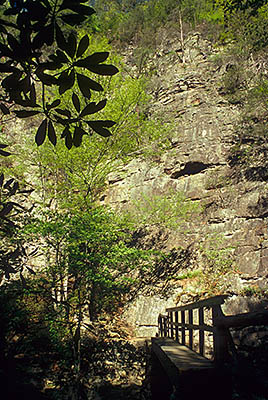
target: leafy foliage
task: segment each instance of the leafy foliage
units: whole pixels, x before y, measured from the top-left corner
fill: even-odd
[[[11,275],[19,272],[22,280],[24,279],[22,273],[23,269],[26,267],[28,271],[33,272],[27,265],[27,260],[29,255],[34,255],[34,250],[27,253],[24,242],[18,233],[19,229],[25,224],[31,212],[31,208],[22,205],[18,198],[23,196],[25,201],[31,190],[25,189],[20,189],[18,182],[13,178],[8,179],[6,180],[3,173],[0,176],[0,238],[1,242],[0,247],[0,281],[4,278],[9,279]]]
[[[136,77],[129,74],[126,66],[117,52],[112,51],[107,39],[89,35],[91,50],[98,53],[101,48],[110,53],[109,63],[120,65],[120,72],[110,80],[106,80],[104,76],[99,76],[98,81],[103,87],[105,95],[109,100],[104,108],[99,112],[101,120],[109,120],[114,119],[116,123],[112,136],[106,137],[99,135],[85,136],[79,148],[74,147],[69,151],[61,140],[55,148],[48,141],[36,149],[31,140],[21,129],[6,142],[12,146],[13,155],[8,158],[12,166],[6,169],[11,174],[19,179],[26,175],[32,174],[33,165],[38,178],[35,187],[44,204],[48,204],[52,201],[61,207],[70,208],[89,202],[99,197],[101,192],[106,187],[108,174],[115,170],[121,162],[128,162],[138,154],[142,157],[150,160],[159,157],[162,151],[170,146],[170,140],[173,130],[173,123],[164,123],[160,117],[156,120],[152,118],[148,111],[151,98],[147,92],[148,78],[143,76]],[[73,109],[73,114],[91,112],[92,106],[77,96],[71,91],[67,91],[61,97],[61,108],[67,107],[74,102],[76,109]],[[102,104],[101,93],[95,92],[91,97],[95,104]],[[6,140],[3,133],[0,140]],[[84,36],[83,28],[79,35]],[[85,72],[86,77],[89,72]]]
[[[137,224],[142,226],[145,225],[165,227],[174,230],[178,230],[185,229],[185,223],[191,220],[194,216],[196,217],[200,214],[202,209],[199,202],[194,202],[186,198],[182,193],[173,191],[175,190],[171,190],[166,195],[160,194],[141,194],[130,207],[130,213],[129,218],[134,220],[136,225]]]
[[[115,123],[110,120],[101,120],[93,121],[88,119],[88,115],[95,114],[107,104],[105,100],[98,103],[90,102],[91,91],[103,92],[103,87],[99,83],[84,74],[85,70],[98,75],[111,76],[116,74],[118,70],[114,65],[104,64],[109,55],[106,51],[88,55],[89,39],[86,34],[78,41],[73,31],[66,33],[62,30],[62,24],[64,23],[72,27],[77,26],[88,19],[95,12],[92,8],[84,4],[86,0],[72,1],[68,0],[54,1],[41,0],[39,1],[27,0],[11,3],[11,7],[5,9],[1,24],[0,56],[3,60],[0,65],[0,71],[3,75],[1,82],[0,105],[3,115],[8,115],[11,111],[19,118],[37,117],[41,122],[35,136],[35,141],[38,146],[42,145],[46,138],[55,146],[57,142],[56,126],[61,126],[62,136],[68,149],[74,146],[78,147],[82,141],[82,137],[94,131],[103,136],[107,137],[111,134],[109,130]],[[51,87],[57,87],[60,96],[74,87],[77,82],[78,93],[73,92],[72,102],[68,107],[61,108],[61,99],[57,96],[51,97]],[[87,108],[80,109],[79,100],[80,95],[87,99]],[[73,118],[71,104],[77,110],[77,116]],[[7,6],[7,1],[1,1],[1,7]],[[13,105],[21,107],[13,110]],[[59,48],[54,51],[55,44]],[[48,49],[53,50],[48,55]],[[8,155],[2,151],[1,155]]]
[[[151,264],[150,252],[130,247],[130,237],[127,232],[126,226],[121,223],[119,218],[111,211],[102,207],[93,207],[87,210],[73,213],[67,212],[48,212],[24,230],[28,241],[42,241],[45,245],[45,262],[42,266],[42,272],[33,283],[28,282],[28,291],[33,293],[37,291],[44,298],[49,298],[49,304],[52,309],[48,317],[49,328],[56,341],[68,338],[72,345],[74,368],[74,381],[77,391],[81,385],[81,340],[82,328],[87,329],[92,321],[102,314],[111,313],[118,309],[133,282],[130,275],[131,271],[136,268],[148,268]]]
[[[42,267],[54,293],[61,293],[61,301],[68,301],[72,304],[76,303],[77,290],[83,291],[83,303],[89,306],[93,317],[100,312],[110,310],[120,302],[120,293],[124,293],[131,282],[128,278],[130,271],[144,262],[146,266],[150,266],[150,252],[128,247],[131,237],[127,232],[126,225],[111,211],[100,206],[91,208],[87,211],[78,211],[74,214],[66,213],[55,213],[51,212],[44,214],[43,218],[29,225],[25,229],[28,239],[36,240],[35,238],[44,240],[47,245],[46,250],[47,263]],[[60,289],[62,284],[61,280],[69,280],[66,289],[63,294]],[[111,303],[111,295],[115,300],[117,296],[117,301]],[[58,299],[57,294],[54,300]],[[73,290],[69,290],[72,286]]]

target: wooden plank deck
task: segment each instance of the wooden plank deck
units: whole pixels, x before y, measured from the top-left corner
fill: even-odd
[[[170,384],[169,396],[173,386],[176,390],[178,396],[173,398],[192,400],[198,398],[198,400],[213,400],[217,397],[217,400],[231,400],[231,389],[229,373],[225,370],[217,368],[213,362],[195,352],[189,348],[182,345],[170,338],[152,338],[152,351],[159,361],[169,380]],[[160,400],[169,399],[169,397],[165,397],[161,387],[161,376],[153,381],[156,385],[153,395],[153,400]],[[219,391],[219,386],[222,389]]]
[[[188,373],[206,371],[215,369],[213,362],[203,357],[197,353],[185,346],[181,345],[177,342],[170,338],[152,338],[152,350],[157,357],[167,374],[170,380],[173,385],[177,385],[179,377]]]

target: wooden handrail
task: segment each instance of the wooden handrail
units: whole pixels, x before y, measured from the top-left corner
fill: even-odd
[[[265,311],[257,312],[252,312],[234,315],[228,316],[222,316],[218,318],[215,319],[215,325],[219,327],[231,328],[238,327],[245,327],[253,325],[255,326],[262,325],[267,325],[268,323],[268,310],[263,310]]]
[[[182,306],[175,307],[169,308],[166,309],[167,312],[182,311],[195,309],[203,307],[210,307],[214,305],[218,305],[223,304],[226,298],[228,298],[228,295],[220,295],[209,298],[194,303],[190,303],[186,305]]]
[[[213,332],[213,343],[214,361],[219,362],[224,362],[229,356],[229,348],[233,354],[236,349],[228,328],[243,327],[254,325],[268,325],[268,309],[258,312],[244,313],[231,316],[225,316],[222,311],[221,306],[229,295],[220,295],[193,303],[178,307],[166,308],[167,315],[160,314],[158,319],[159,333],[160,336],[171,337],[181,344],[187,346],[193,350],[193,342],[194,338],[193,331],[195,330],[199,331],[199,345],[198,353],[204,356],[205,338],[204,332]],[[212,326],[204,322],[204,309],[212,309]],[[193,310],[198,309],[198,323],[193,322]],[[189,340],[186,344],[186,333],[187,329],[189,333]],[[185,321],[188,316],[188,322]]]

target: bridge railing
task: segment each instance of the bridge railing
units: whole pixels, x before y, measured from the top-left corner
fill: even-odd
[[[213,352],[215,361],[220,361],[225,360],[228,356],[228,345],[230,341],[230,334],[227,327],[218,326],[215,321],[224,316],[221,307],[227,297],[228,296],[222,295],[203,300],[183,306],[166,309],[168,315],[159,315],[159,320],[158,320],[160,336],[169,337],[197,352],[204,357],[205,353],[205,332],[211,332],[213,335]],[[212,324],[205,323],[205,310],[211,310],[211,316]],[[194,331],[198,331],[198,348],[194,347]],[[197,310],[197,321],[194,322],[194,310]]]
[[[215,362],[223,362],[229,358],[230,352],[235,354],[236,350],[229,328],[236,327],[241,327],[263,325],[268,325],[268,310],[266,309],[260,312],[245,313],[232,316],[225,316],[221,307],[228,295],[220,295],[186,305],[166,309],[167,315],[160,314],[158,319],[159,335],[163,337],[168,337],[172,338],[181,344],[186,346],[203,356],[205,355],[205,332],[211,332],[213,336],[213,358]],[[198,331],[198,348],[194,347],[194,331]],[[211,324],[204,322],[209,318],[205,318],[205,310],[210,311],[211,315],[210,320]],[[197,310],[197,321],[194,321],[194,310]]]

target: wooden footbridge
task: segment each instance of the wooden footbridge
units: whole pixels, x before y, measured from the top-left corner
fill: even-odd
[[[158,320],[159,333],[157,337],[152,339],[152,400],[228,400],[232,398],[232,377],[228,361],[236,356],[236,349],[229,329],[233,327],[242,327],[268,324],[268,309],[261,312],[240,314],[233,316],[225,316],[221,307],[227,297],[223,295],[210,298],[183,306],[166,309],[167,315],[160,314]]]

